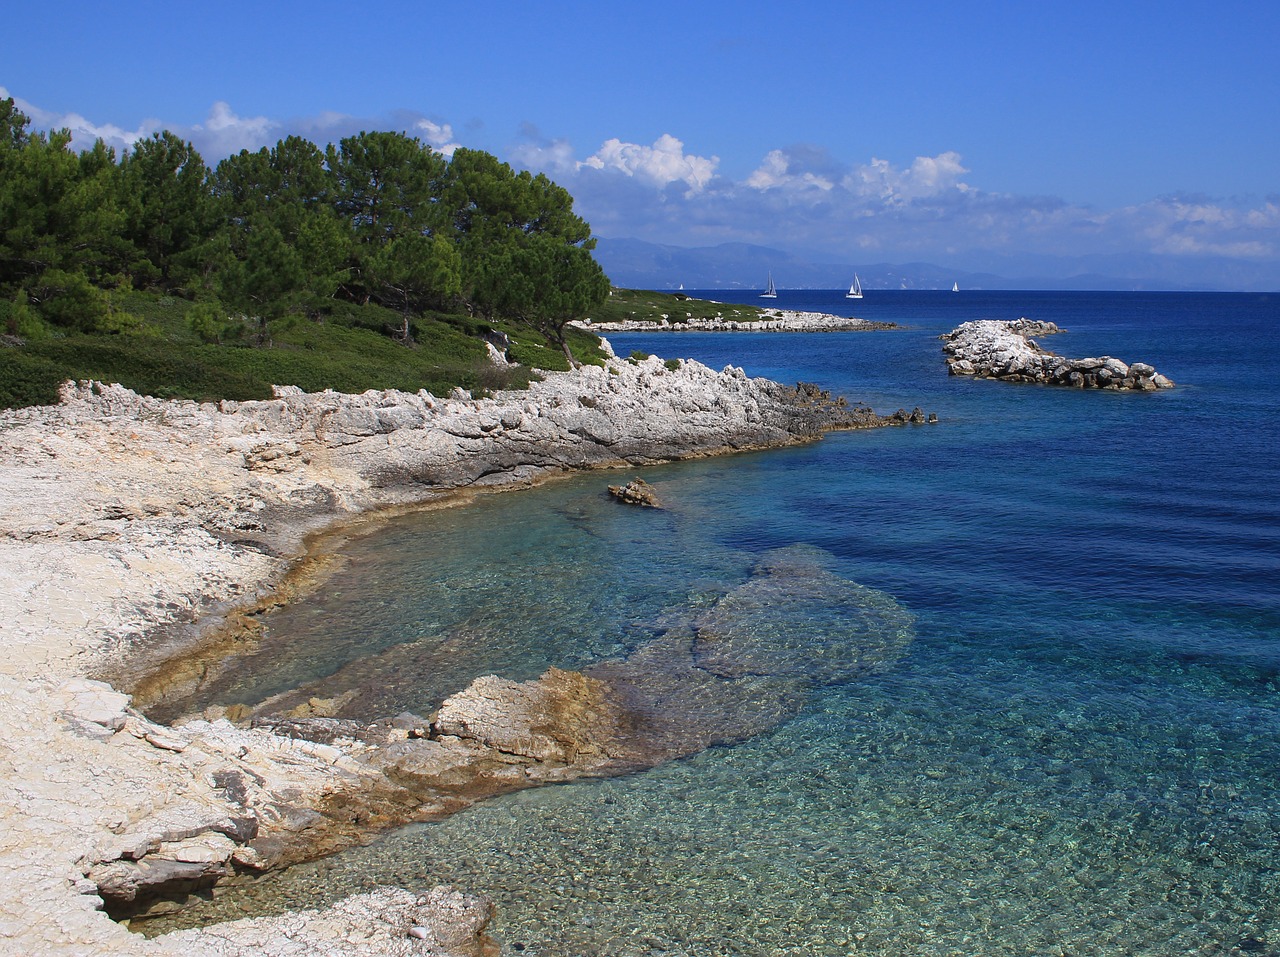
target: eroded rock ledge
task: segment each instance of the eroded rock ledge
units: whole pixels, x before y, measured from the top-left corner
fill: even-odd
[[[849,680],[897,659],[913,637],[914,619],[888,595],[843,579],[828,569],[828,555],[810,546],[795,546],[765,554],[750,579],[707,608],[699,609],[626,657],[574,672],[553,668],[534,681],[517,682],[488,674],[446,699],[431,718],[407,713],[376,721],[292,716],[265,702],[247,728],[198,718],[169,729],[153,725],[125,708],[108,719],[136,738],[181,754],[212,779],[234,810],[219,820],[207,816],[201,834],[165,832],[144,843],[138,835],[103,847],[87,878],[119,913],[145,911],[215,883],[234,881],[350,846],[390,826],[446,816],[485,798],[543,784],[634,772],[759,734],[800,709],[812,687]]]
[[[379,746],[332,728],[307,738],[267,723],[249,729],[215,721],[172,729],[146,720],[120,691],[142,674],[119,663],[270,588],[300,553],[305,534],[372,509],[412,505],[461,489],[529,483],[570,469],[632,465],[812,440],[828,429],[903,424],[910,416],[881,417],[861,407],[687,361],[672,369],[655,359],[553,375],[526,391],[481,399],[386,392],[349,396],[283,390],[273,401],[208,404],[147,399],[114,385],[68,385],[59,406],[0,413],[0,718],[6,729],[0,749],[0,949],[40,954],[285,954],[314,938],[327,953],[479,953],[487,946],[480,926],[465,944],[432,946],[412,931],[428,918],[392,900],[385,921],[372,906],[285,917],[146,941],[103,916],[101,893],[111,896],[119,913],[297,858],[311,848],[361,839],[374,828],[425,813],[413,769],[423,756],[372,760],[389,742],[471,740],[437,721],[405,728],[389,723]],[[623,688],[611,675],[592,673],[578,684],[591,702],[595,682]],[[505,782],[512,754],[496,750],[493,779]],[[609,705],[630,716],[637,706],[628,690]],[[606,750],[610,761],[634,760],[628,752]]]
[[[1112,390],[1152,391],[1174,387],[1173,381],[1160,374],[1149,364],[1138,362],[1129,364],[1112,357],[1069,359],[1041,348],[1032,337],[1056,334],[1061,331],[1053,322],[1038,322],[1022,318],[1014,321],[982,320],[966,322],[942,337],[949,373],[974,377]]]

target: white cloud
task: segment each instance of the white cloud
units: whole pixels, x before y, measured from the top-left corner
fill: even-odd
[[[1166,197],[1118,209],[1097,209],[1056,199],[986,192],[965,182],[969,171],[955,150],[916,158],[901,168],[878,156],[857,164],[835,158],[821,147],[803,144],[768,150],[756,168],[736,181],[720,173],[720,157],[687,153],[684,142],[668,132],[648,146],[613,137],[581,161],[568,140],[545,137],[529,124],[504,158],[521,167],[550,174],[575,197],[575,207],[600,234],[688,246],[740,241],[807,250],[863,262],[871,255],[899,261],[942,257],[972,263],[994,256],[1066,256],[1151,254],[1184,258],[1216,256],[1280,266],[1280,197],[1248,202],[1202,197]],[[56,114],[15,97],[16,107],[32,118],[34,129],[70,128],[76,148],[86,148],[100,137],[120,152],[165,127],[193,143],[210,164],[242,148],[257,149],[293,132],[322,146],[362,130],[402,129],[449,156],[461,145],[452,124],[409,110],[373,119],[330,112],[285,121],[238,115],[226,101],[213,104],[204,122],[185,128],[148,119],[133,129],[95,122],[77,113]]]
[[[794,156],[787,151],[776,149],[768,153],[760,166],[747,177],[745,185],[756,190],[783,189],[800,190],[815,189],[825,192],[835,188],[835,182],[827,176],[813,170],[801,169]]]
[[[523,143],[514,147],[510,156],[510,161],[519,166],[549,174],[554,177],[572,177],[577,173],[579,166],[570,143],[564,140],[556,140],[545,143]]]
[[[961,163],[961,156],[952,150],[933,157],[916,157],[908,169],[896,169],[887,161],[873,157],[869,164],[854,168],[844,180],[845,187],[858,195],[876,197],[889,204],[899,204],[936,196],[953,191],[964,193],[971,188],[959,178],[969,171]]]
[[[1151,252],[1183,256],[1222,256],[1235,259],[1263,259],[1280,255],[1280,206],[1272,199],[1255,206],[1230,205],[1203,198],[1191,199],[1168,197],[1116,211],[1108,219],[1121,234],[1142,236]]]
[[[73,147],[81,150],[90,148],[98,138],[119,152],[128,151],[134,143],[149,136],[162,128],[158,120],[144,120],[136,130],[126,130],[114,124],[95,124],[77,112],[59,114],[42,109],[21,98],[14,96],[15,107],[31,119],[33,128],[47,130],[67,129],[71,133]],[[0,87],[0,99],[8,99],[11,95],[7,89]]]
[[[683,182],[689,187],[687,195],[702,192],[714,176],[719,163],[719,157],[713,156],[709,158],[684,153],[684,142],[668,134],[664,134],[651,146],[623,142],[616,137],[606,141],[595,154],[578,164],[580,168],[620,171],[629,177],[641,177],[662,188],[674,182]]]
[[[176,129],[171,130],[178,135],[191,140],[199,152],[208,159],[230,155],[243,149],[254,150],[271,145],[284,134],[280,125],[266,117],[242,117],[233,112],[229,104],[223,100],[214,103],[204,123],[195,125],[188,130]]]
[[[426,143],[447,157],[451,156],[462,145],[454,140],[454,134],[450,124],[438,124],[428,119],[424,118],[417,121],[414,125],[414,129]]]

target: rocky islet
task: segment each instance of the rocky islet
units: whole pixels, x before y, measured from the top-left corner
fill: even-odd
[[[1024,317],[1017,320],[979,320],[967,322],[941,337],[949,373],[955,375],[1067,386],[1084,389],[1129,390],[1148,392],[1174,387],[1174,383],[1149,364],[1141,362],[1126,363],[1110,356],[1073,359],[1060,356],[1042,348],[1033,337],[1059,334],[1062,330],[1053,322],[1037,322]]]

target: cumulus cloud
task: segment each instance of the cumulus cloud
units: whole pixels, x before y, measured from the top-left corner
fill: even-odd
[[[527,123],[517,143],[501,157],[517,166],[549,174],[575,196],[575,207],[600,235],[690,246],[736,241],[811,251],[855,262],[874,256],[899,261],[917,258],[963,262],[980,269],[982,258],[1019,255],[1069,257],[1148,254],[1169,257],[1224,257],[1237,261],[1280,262],[1280,197],[1245,201],[1198,196],[1164,197],[1117,209],[1100,209],[1045,196],[1022,196],[988,191],[969,184],[970,171],[955,150],[917,157],[904,165],[877,157],[852,162],[811,143],[768,149],[756,167],[739,179],[722,174],[719,157],[687,152],[683,140],[666,132],[649,146],[612,137],[583,159],[568,140],[545,136]],[[323,145],[364,130],[401,129],[449,156],[465,141],[445,119],[407,110],[380,117],[359,117],[333,112],[286,120],[240,115],[225,101],[214,103],[204,121],[186,128],[147,118],[132,130],[72,113],[57,114],[15,97],[17,107],[32,118],[35,129],[69,128],[76,148],[87,148],[99,137],[121,152],[163,128],[192,141],[210,164],[240,149],[258,149],[292,133]]]
[[[423,141],[447,157],[451,157],[461,144],[455,141],[452,127],[448,124],[439,124],[423,117],[414,124],[412,132],[416,133]]]
[[[271,145],[284,135],[280,124],[262,116],[254,117],[242,117],[235,113],[226,101],[214,102],[204,123],[194,125],[189,130],[175,129],[171,131],[190,140],[205,158],[226,156],[245,149],[253,151]]]
[[[827,193],[835,187],[835,181],[823,173],[803,165],[794,151],[775,149],[768,153],[760,166],[747,177],[744,185],[757,190],[783,189],[794,191],[816,190]]]
[[[101,139],[119,153],[129,150],[134,143],[149,136],[162,128],[158,120],[144,120],[136,130],[126,130],[114,124],[96,124],[78,113],[57,113],[45,110],[19,97],[13,96],[16,108],[31,119],[34,128],[48,130],[67,129],[71,134],[73,147],[79,150],[91,148],[96,140]],[[0,99],[6,99],[13,95],[6,89],[0,86]]]
[[[959,178],[969,171],[961,163],[961,156],[952,150],[933,157],[916,157],[909,168],[896,170],[888,161],[873,157],[870,163],[855,168],[845,179],[844,186],[859,195],[876,197],[889,204],[898,205],[920,199],[937,196],[949,191],[967,192],[970,188]]]
[[[190,125],[163,122],[157,119],[145,119],[136,129],[128,130],[113,124],[97,124],[77,113],[58,114],[41,108],[14,96],[16,107],[31,118],[35,129],[69,129],[72,134],[72,147],[86,150],[99,138],[120,152],[127,152],[136,142],[162,130],[167,130],[192,143],[210,165],[243,149],[254,150],[271,146],[288,135],[303,136],[322,146],[365,130],[395,129],[416,137],[448,157],[461,145],[455,135],[452,125],[412,111],[398,111],[382,117],[358,117],[334,111],[323,111],[313,116],[281,120],[260,116],[242,116],[226,101],[215,101],[203,122]],[[11,95],[0,86],[0,99]]]
[[[1048,196],[1022,196],[985,191],[970,184],[962,156],[953,150],[916,158],[902,166],[874,156],[864,163],[843,164],[817,146],[772,148],[752,171],[737,182],[719,174],[717,161],[709,161],[691,177],[681,141],[668,133],[650,148],[612,139],[584,161],[574,161],[568,143],[544,141],[521,152],[522,162],[556,175],[579,199],[578,208],[600,234],[688,246],[737,241],[808,250],[857,261],[873,256],[889,259],[960,259],[979,269],[982,257],[1130,255],[1203,256],[1264,260],[1280,258],[1280,200],[1240,204],[1203,198],[1163,199],[1124,209],[1102,210]]]
[[[715,155],[709,158],[685,153],[683,141],[665,133],[651,146],[623,142],[616,137],[606,141],[597,152],[579,164],[580,168],[618,171],[629,177],[638,177],[661,187],[677,182],[683,182],[688,188],[687,195],[696,194],[704,190],[715,174],[720,161]]]

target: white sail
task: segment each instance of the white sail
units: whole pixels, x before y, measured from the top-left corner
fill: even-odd
[[[856,273],[855,274],[854,281],[849,290],[846,294],[846,298],[855,299],[859,299],[863,298],[862,288],[861,290],[860,280]]]
[[[955,292],[959,292],[958,283],[959,282],[953,282],[953,287],[952,291]]]
[[[777,298],[777,292],[770,271],[766,290],[761,294],[760,298]]]

